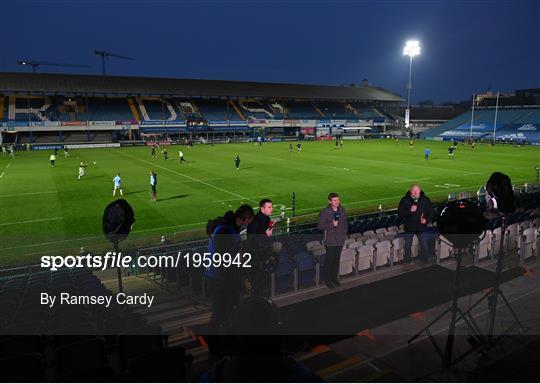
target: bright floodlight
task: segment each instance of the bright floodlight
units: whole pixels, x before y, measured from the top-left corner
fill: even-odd
[[[407,41],[403,51],[403,54],[408,56],[413,57],[420,54],[420,45],[418,41],[414,40],[409,40],[411,41]]]

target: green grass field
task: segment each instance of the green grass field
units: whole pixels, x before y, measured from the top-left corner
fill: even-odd
[[[516,184],[535,181],[534,166],[540,162],[539,147],[520,147],[478,145],[475,149],[460,145],[453,160],[448,160],[447,149],[450,143],[417,141],[411,151],[407,141],[373,140],[360,142],[345,142],[343,149],[336,149],[333,142],[304,142],[302,153],[289,153],[288,143],[270,143],[260,147],[250,143],[183,148],[187,162],[179,165],[176,146],[168,147],[170,160],[150,158],[150,149],[144,147],[72,150],[67,160],[61,152],[55,168],[50,167],[48,159],[51,151],[18,152],[15,158],[0,157],[0,258],[0,267],[36,263],[43,254],[63,254],[77,250],[82,246],[89,250],[103,242],[101,231],[101,218],[104,207],[112,201],[112,178],[119,171],[123,180],[124,196],[135,209],[136,219],[130,241],[154,240],[163,234],[169,237],[185,231],[204,228],[207,220],[243,203],[255,205],[263,197],[270,197],[278,209],[290,209],[292,191],[296,193],[297,215],[314,213],[326,204],[326,195],[332,191],[340,193],[344,205],[350,212],[359,211],[382,204],[387,208],[395,205],[412,182],[418,181],[430,197],[445,196],[450,192],[477,190],[494,170],[508,173]],[[158,175],[158,202],[150,201],[149,173],[152,168]],[[80,159],[88,164],[85,178],[79,182],[76,178]],[[428,162],[422,158],[426,144],[432,148],[433,153]],[[233,160],[237,153],[241,155],[241,171],[235,169]]]

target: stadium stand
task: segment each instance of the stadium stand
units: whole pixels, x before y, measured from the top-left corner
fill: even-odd
[[[129,108],[126,98],[103,98],[99,99],[95,98],[89,98],[85,100],[85,112],[78,112],[76,120],[101,121],[131,120],[135,119]]]
[[[205,100],[201,99],[196,101],[198,109],[204,118],[210,123],[215,122],[242,121],[242,118],[238,114],[235,109],[231,104],[226,101],[218,100]]]
[[[85,132],[65,132],[63,135],[63,141],[66,143],[72,143],[83,142],[88,140],[88,134]],[[109,138],[110,140],[110,136],[106,136]]]
[[[130,110],[126,98],[89,98],[65,99],[61,97],[52,98],[46,97],[10,97],[10,103],[6,106],[5,112],[2,116],[4,121],[36,122],[55,121],[104,121],[127,120],[133,120],[134,117]]]
[[[181,115],[187,120],[195,120],[202,119],[202,116],[193,102],[189,100],[185,100],[173,99],[171,104],[175,105]]]
[[[170,120],[174,121],[177,120],[181,121],[184,120],[183,118],[173,106],[173,104],[169,100],[159,99],[137,98],[137,103],[139,110],[140,114],[144,120]]]
[[[322,117],[317,111],[311,102],[303,102],[297,101],[299,102],[290,102],[284,103],[285,107],[285,115],[287,118],[300,119],[317,119]]]
[[[19,141],[23,143],[29,142],[27,143],[40,144],[48,144],[59,143],[61,140],[60,136],[58,132],[41,132],[37,131],[32,133],[32,139],[28,136],[22,136],[23,138]]]
[[[272,102],[267,104],[270,111],[273,115],[275,120],[276,119],[283,119],[286,117],[285,112],[285,110],[282,104],[277,102]]]
[[[496,140],[505,140],[536,143],[540,143],[540,108],[536,107],[506,107],[497,109],[497,123],[495,131]],[[471,136],[475,139],[491,140],[493,135],[493,130],[495,122],[495,108],[479,108],[475,110],[473,126],[471,132],[471,111],[465,112],[453,119],[439,126],[424,133],[422,137],[429,138],[438,138],[450,140],[460,140],[467,139]]]
[[[350,105],[345,103],[329,102],[322,103],[318,103],[317,106],[319,110],[323,113],[325,117],[334,119],[355,119],[359,118],[354,109],[352,109]]]
[[[150,135],[171,135],[174,140],[183,135],[194,139],[193,134],[206,136],[206,142],[213,141],[216,132],[219,140],[241,131],[241,138],[255,135],[254,131],[269,126],[268,136],[281,136],[287,127],[287,136],[297,136],[301,128],[316,129],[319,120],[332,127],[331,119],[335,119],[356,125],[358,119],[369,120],[363,124],[372,124],[382,122],[395,123],[390,117],[373,109],[372,104],[398,103],[403,100],[397,95],[376,87],[316,86],[309,85],[151,78],[77,75],[2,73],[0,77],[0,125],[18,133],[17,143],[33,143],[45,138],[40,133],[66,130],[79,131],[79,138],[84,139],[84,131],[104,130],[116,131],[129,130],[129,140],[140,138],[140,133]],[[86,135],[84,143],[92,140],[93,135]],[[58,139],[50,142],[62,143],[62,137],[58,133]],[[113,133],[109,136],[114,140],[121,136]],[[358,110],[353,107],[353,103],[360,103]],[[323,130],[323,136],[328,134],[328,130]],[[23,91],[26,96],[20,96]]]
[[[271,109],[257,101],[250,101],[247,100],[243,101],[239,101],[239,105],[241,109],[248,118],[249,119],[274,119],[275,115],[271,111]]]
[[[381,120],[396,121],[395,117],[391,114],[378,109],[374,107],[368,106],[363,103],[351,103],[351,107],[357,112],[359,118],[366,120],[372,120],[383,121]]]
[[[30,122],[41,121],[45,121],[51,107],[51,102],[49,98],[37,97],[15,97],[13,96],[9,98],[8,110],[3,116],[9,120]]]

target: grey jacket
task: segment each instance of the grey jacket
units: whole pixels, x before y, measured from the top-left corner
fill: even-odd
[[[333,223],[334,217],[334,212],[329,204],[327,207],[320,211],[318,222],[318,229],[324,231],[324,244],[328,246],[343,246],[347,237],[348,227],[347,216],[344,208],[341,205],[338,210],[340,216],[338,222],[338,226],[334,227]]]

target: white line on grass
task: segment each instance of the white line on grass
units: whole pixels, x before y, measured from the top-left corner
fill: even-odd
[[[57,191],[56,191],[42,191],[38,192],[30,192],[24,193],[10,194],[0,195],[0,198],[9,197],[14,197],[30,195],[52,194],[57,193]]]
[[[400,179],[393,182],[396,183],[413,182],[422,181],[427,181],[431,179],[432,178],[424,178],[412,179],[408,179],[397,177],[394,178],[398,179]]]
[[[6,170],[8,169],[11,163],[8,163],[6,166],[5,170],[0,174],[0,178],[3,178],[4,175]]]
[[[480,172],[471,172],[465,173],[462,175],[466,176],[473,175],[485,174],[492,173],[492,171],[482,171]]]
[[[202,184],[221,191],[240,198],[244,200],[252,202],[257,203],[256,201],[249,198],[230,191],[224,189],[190,176],[165,167],[160,166],[151,162],[132,156],[119,152],[122,155],[151,165],[154,167],[160,168],[164,170],[168,171]]]
[[[0,226],[15,225],[29,223],[39,222],[52,221],[56,221],[61,220],[64,218],[62,217],[58,217],[56,218],[41,219],[22,221],[18,222],[2,223],[1,222]]]
[[[0,250],[7,250],[23,248],[30,248],[32,247],[46,245],[62,243],[79,241],[99,239],[104,237],[101,235],[94,236],[90,236],[78,238],[46,242],[16,246],[10,247],[0,248]],[[167,229],[185,227],[202,225],[208,222],[199,222],[197,223],[184,224],[178,225],[170,226],[155,228],[151,228],[140,230],[135,230],[130,233],[141,233],[153,231],[157,231]],[[50,250],[46,252],[51,252]]]
[[[201,181],[207,182],[211,181],[224,180],[224,178],[211,178],[209,179],[203,180]],[[195,183],[200,181],[198,180],[194,180],[196,181],[186,181],[182,183]],[[173,182],[178,182],[174,180],[173,180]]]
[[[234,198],[236,199],[217,200],[212,202],[215,203],[222,203],[231,201],[235,201],[242,200],[239,198]],[[259,196],[253,196],[251,197],[255,199],[260,198],[264,198],[276,196],[277,195],[263,195]]]

